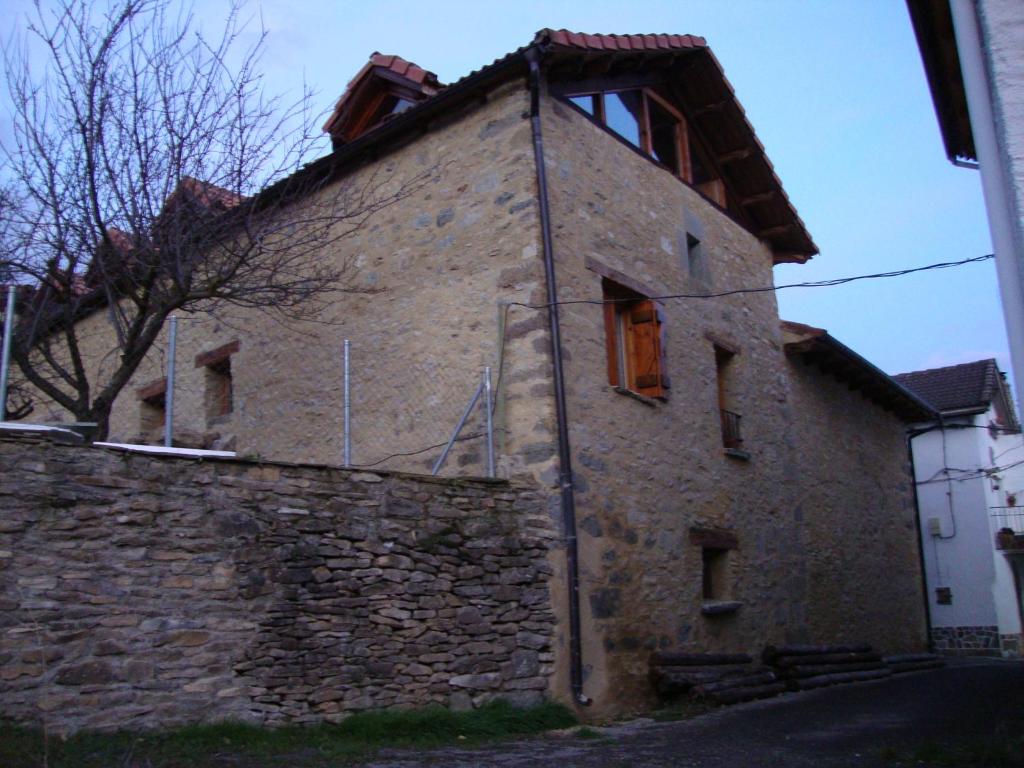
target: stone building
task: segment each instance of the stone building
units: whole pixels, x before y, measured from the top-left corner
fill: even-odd
[[[410,192],[323,258],[352,260],[359,291],[325,309],[321,323],[285,326],[259,315],[183,318],[177,355],[176,430],[217,433],[241,454],[286,461],[340,463],[342,390],[338,351],[351,338],[362,387],[353,392],[355,463],[423,472],[436,457],[418,450],[438,442],[433,386],[440,378],[472,390],[485,364],[498,371],[496,416],[501,475],[540,483],[564,532],[549,585],[558,616],[552,696],[591,702],[603,713],[652,703],[645,664],[653,649],[757,652],[766,643],[860,641],[886,651],[920,649],[927,636],[903,423],[930,418],[931,408],[819,328],[780,323],[773,291],[745,291],[772,285],[773,264],[806,261],[817,249],[776,176],[716,58],[703,39],[687,35],[586,35],[543,29],[530,44],[450,85],[396,56],[375,54],[348,87],[327,124],[334,152],[303,172],[329,174],[335,185],[405,185]],[[115,405],[111,439],[129,440],[160,424],[165,364],[159,347]],[[480,440],[461,442],[450,472],[482,474]],[[111,345],[102,311],[89,317],[97,376]],[[359,454],[371,431],[390,436],[390,460]]]

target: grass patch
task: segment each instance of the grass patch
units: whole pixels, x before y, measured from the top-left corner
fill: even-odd
[[[77,734],[65,740],[52,737],[45,741],[40,730],[0,723],[0,764],[6,768],[105,768],[116,765],[125,768],[210,768],[230,765],[254,768],[284,765],[306,768],[334,766],[361,758],[382,747],[428,747],[454,744],[471,745],[568,727],[578,723],[574,715],[562,705],[547,703],[531,709],[517,709],[499,700],[473,711],[455,712],[439,707],[401,711],[379,711],[354,714],[340,724],[270,729],[235,723],[183,727],[175,730]]]
[[[959,744],[944,744],[928,742],[907,750],[899,750],[888,747],[882,750],[882,757],[888,766],[939,766],[953,768],[1024,768],[1024,734],[998,734],[990,739],[979,739]]]
[[[704,700],[696,699],[682,698],[664,707],[654,711],[649,716],[657,722],[670,722],[690,719],[716,709],[716,705],[710,703]]]

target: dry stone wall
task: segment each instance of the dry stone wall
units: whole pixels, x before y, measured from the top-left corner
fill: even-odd
[[[547,584],[552,529],[538,493],[500,481],[445,480],[398,474],[371,474],[322,467],[166,457],[51,444],[41,437],[0,437],[0,717],[46,723],[55,730],[161,725],[231,719],[271,724],[339,719],[356,710],[438,704],[468,708],[498,695],[523,704],[539,701],[549,686],[554,625]]]

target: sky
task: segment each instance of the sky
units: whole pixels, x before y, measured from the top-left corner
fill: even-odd
[[[806,264],[776,267],[776,285],[899,270],[992,253],[978,171],[955,167],[947,160],[905,3],[900,0],[687,0],[625,3],[602,0],[499,3],[446,1],[377,3],[340,0],[251,0],[245,11],[268,32],[262,66],[269,92],[295,95],[305,84],[315,91],[316,106],[328,109],[373,51],[399,55],[451,82],[525,44],[544,27],[599,33],[669,33],[702,35],[716,54],[789,196],[822,252]],[[890,374],[994,357],[1008,373],[1009,359],[993,261],[980,264],[827,288],[779,290],[781,317],[820,327]],[[30,0],[4,0],[3,39],[23,31]],[[215,32],[228,8],[227,0],[205,0],[194,5],[200,23]],[[0,137],[10,129],[0,117]]]

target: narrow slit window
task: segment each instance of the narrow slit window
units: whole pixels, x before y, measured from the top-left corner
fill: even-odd
[[[205,391],[205,410],[208,424],[233,414],[235,397],[232,362],[232,355],[239,350],[240,345],[237,340],[196,356],[196,368],[203,368]]]
[[[728,586],[728,549],[709,547],[703,547],[702,552],[702,597],[704,601],[720,601],[728,599],[729,595]]]
[[[717,393],[723,446],[727,449],[741,449],[743,444],[740,427],[741,418],[732,402],[730,390],[731,379],[731,370],[735,353],[717,345],[715,349],[717,388]]]
[[[206,367],[207,419],[215,419],[229,415],[233,412],[233,384],[230,357]]]

